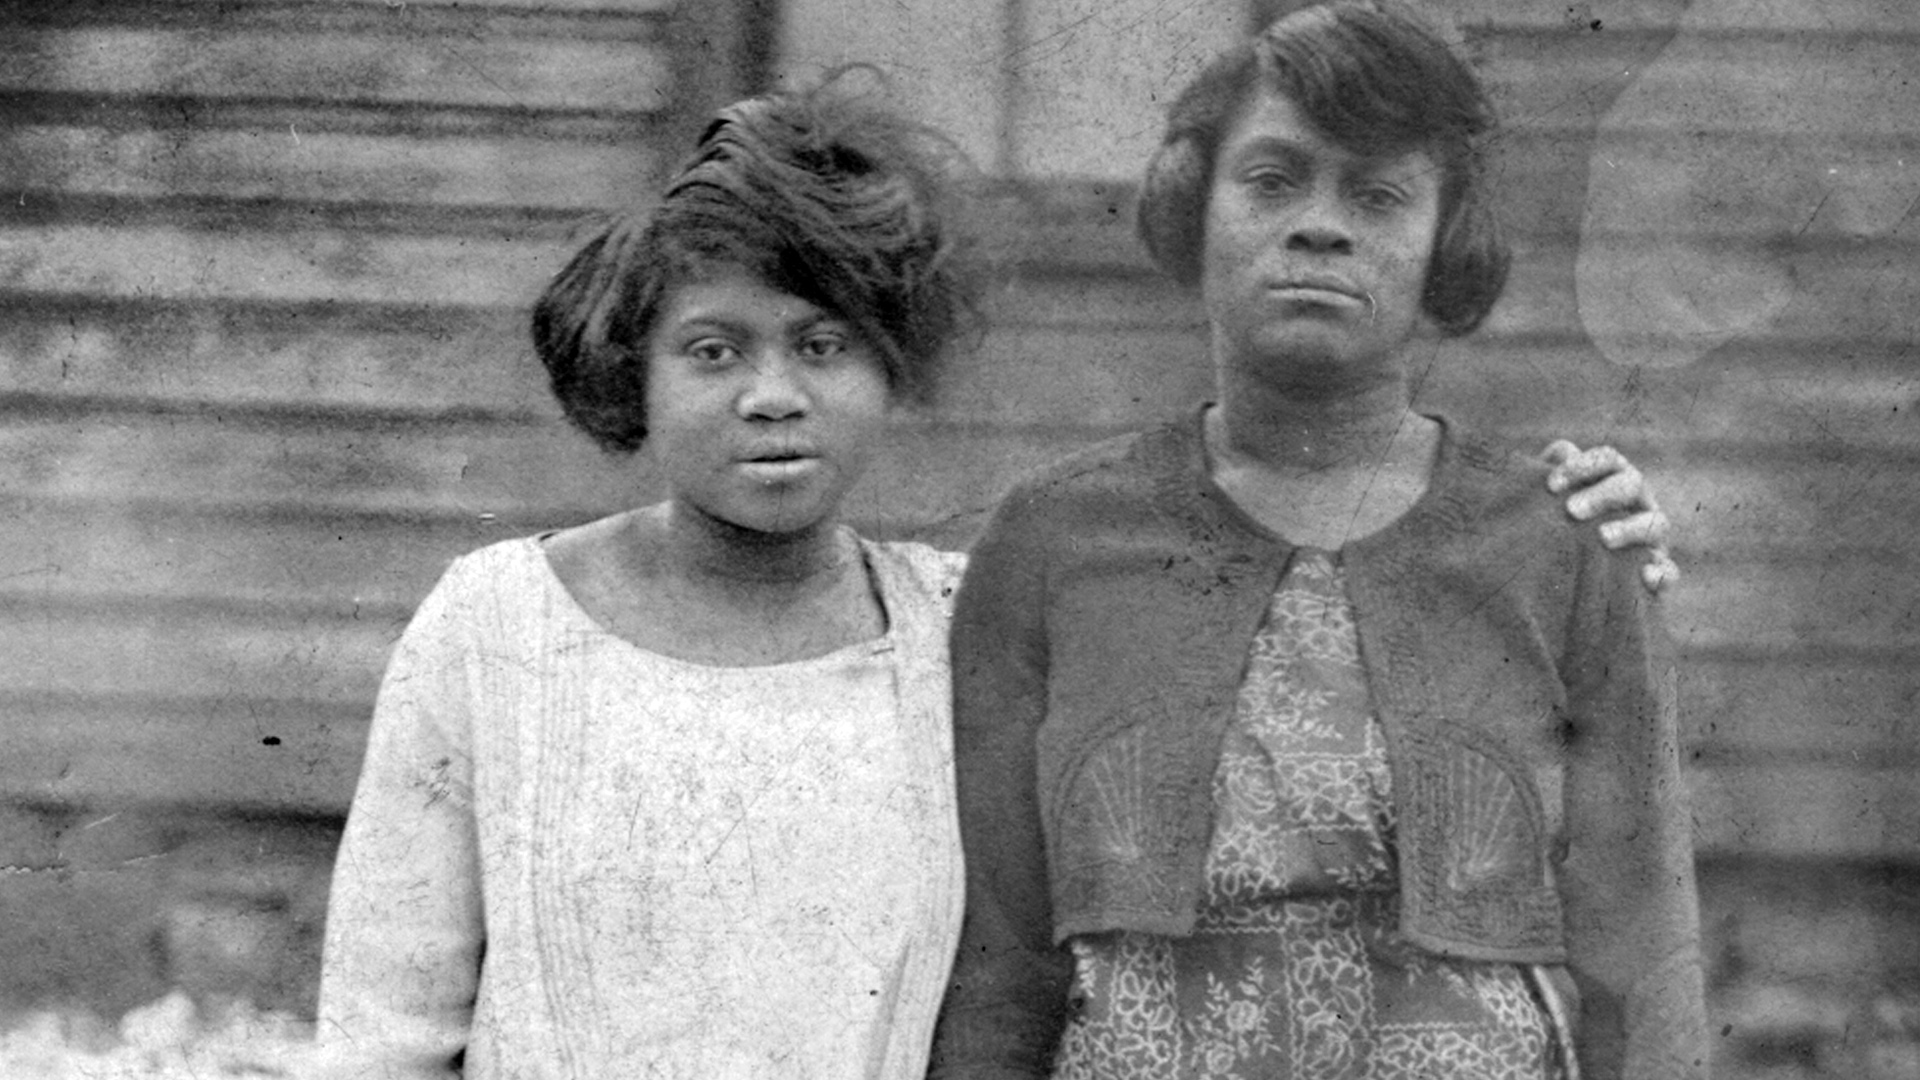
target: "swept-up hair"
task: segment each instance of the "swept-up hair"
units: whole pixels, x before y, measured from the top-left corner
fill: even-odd
[[[1281,17],[1248,41],[1211,62],[1173,101],[1161,143],[1148,164],[1137,210],[1136,231],[1156,264],[1183,285],[1197,286],[1202,279],[1207,205],[1217,154],[1233,123],[1262,89],[1285,97],[1322,133],[1345,150],[1370,156],[1422,151],[1431,155],[1442,169],[1438,228],[1424,286],[1422,308],[1443,333],[1458,337],[1481,324],[1504,288],[1510,257],[1493,209],[1494,196],[1485,161],[1485,148],[1498,127],[1492,104],[1470,66],[1414,15],[1392,0],[1332,0]]]
[[[895,399],[925,402],[933,389],[938,362],[969,308],[970,280],[958,265],[946,184],[960,156],[940,133],[891,114],[849,88],[843,71],[812,90],[746,99],[719,110],[651,213],[616,215],[594,234],[550,283],[533,310],[532,339],[567,418],[610,453],[635,452],[646,437],[646,351],[652,330],[674,287],[734,268],[846,320],[879,355]]]

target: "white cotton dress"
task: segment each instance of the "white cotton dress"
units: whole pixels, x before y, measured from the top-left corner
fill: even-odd
[[[554,576],[536,539],[500,543],[458,560],[415,615],[389,666],[335,872],[327,929],[318,1037],[334,1074],[359,1078],[465,1076],[474,1080],[621,1077],[919,1080],[959,931],[963,874],[952,792],[947,625],[962,558],[919,545],[861,542],[889,622],[883,637],[804,661],[749,668],[707,667],[642,650],[593,622]]]

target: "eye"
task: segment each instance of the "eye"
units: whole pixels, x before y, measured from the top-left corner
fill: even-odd
[[[846,352],[850,346],[849,338],[845,333],[834,330],[816,330],[802,337],[798,343],[798,354],[809,361],[822,361],[834,359]]]
[[[1354,195],[1356,203],[1368,209],[1384,211],[1393,209],[1406,205],[1408,200],[1404,191],[1392,184],[1363,184]]]
[[[685,354],[694,361],[699,367],[711,369],[725,368],[740,360],[741,353],[732,343],[722,338],[714,337],[704,337],[689,343],[685,348]]]
[[[1243,178],[1243,183],[1257,195],[1263,197],[1278,197],[1287,194],[1298,186],[1296,179],[1292,173],[1278,168],[1267,167],[1249,171]]]

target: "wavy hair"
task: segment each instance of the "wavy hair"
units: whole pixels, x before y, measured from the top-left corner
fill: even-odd
[[[1194,288],[1202,279],[1207,206],[1218,149],[1250,100],[1262,89],[1286,97],[1331,141],[1352,152],[1368,155],[1428,152],[1441,167],[1440,218],[1421,306],[1444,334],[1467,335],[1485,319],[1504,288],[1511,256],[1497,221],[1484,148],[1499,128],[1492,105],[1471,67],[1415,16],[1391,0],[1333,0],[1280,17],[1252,39],[1211,62],[1173,101],[1162,140],[1148,164],[1137,209],[1136,231],[1157,266],[1181,283]]]
[[[568,420],[611,453],[633,453],[646,439],[646,352],[651,333],[674,287],[732,267],[849,321],[879,355],[895,400],[924,402],[931,396],[940,358],[971,309],[972,282],[959,261],[947,183],[963,159],[944,136],[873,106],[869,95],[849,90],[843,71],[812,90],[746,99],[719,110],[651,213],[616,215],[593,235],[549,284],[534,307],[531,336]]]

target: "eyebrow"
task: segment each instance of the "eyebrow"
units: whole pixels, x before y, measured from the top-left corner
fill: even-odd
[[[1316,145],[1333,147],[1347,157],[1347,165],[1357,172],[1373,176],[1398,171],[1404,164],[1413,175],[1443,171],[1440,162],[1424,147],[1373,154],[1358,154],[1326,139],[1318,144],[1310,144],[1297,139],[1274,135],[1260,135],[1241,145],[1227,147],[1221,159],[1222,165],[1236,165],[1249,158],[1270,154],[1291,159],[1315,157]],[[1421,165],[1409,159],[1426,157],[1426,165]]]
[[[1237,145],[1228,145],[1225,149],[1230,160],[1250,155],[1272,153],[1303,157],[1312,156],[1312,147],[1307,143],[1297,139],[1268,134],[1264,134]]]
[[[755,328],[746,321],[735,318],[723,312],[712,312],[697,310],[677,324],[677,331],[682,332],[703,328],[710,328],[741,336],[751,333]],[[840,324],[851,328],[850,320],[821,309],[816,309],[783,325],[783,330],[788,333],[802,332],[816,328],[827,323]]]

